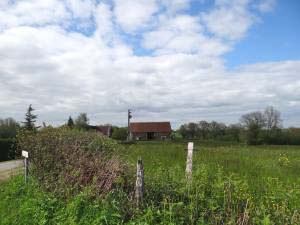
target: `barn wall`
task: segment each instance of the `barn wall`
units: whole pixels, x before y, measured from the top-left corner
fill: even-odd
[[[147,132],[143,132],[145,133],[132,133],[132,136],[134,140],[147,140]],[[162,140],[162,136],[164,136],[167,138],[165,139],[170,139],[170,133],[166,133],[154,132],[154,139],[152,140]]]

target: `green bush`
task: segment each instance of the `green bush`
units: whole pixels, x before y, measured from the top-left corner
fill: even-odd
[[[120,127],[113,127],[112,136],[112,138],[116,140],[120,140],[123,141],[127,139],[127,132],[128,132],[127,128],[123,127],[119,128]]]
[[[61,196],[68,197],[78,193],[87,187],[91,188],[92,192],[99,195],[104,194],[114,189],[129,189],[128,182],[129,178],[127,165],[118,156],[119,146],[116,142],[96,132],[88,132],[65,128],[45,128],[36,133],[25,131],[19,133],[17,137],[18,143],[18,151],[24,150],[29,152],[30,160],[30,169],[32,173],[45,188]]]
[[[11,138],[8,138],[4,139],[0,138],[0,162],[3,161],[10,160],[15,158],[15,139]]]

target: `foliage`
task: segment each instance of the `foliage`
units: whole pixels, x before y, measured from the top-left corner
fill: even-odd
[[[287,134],[285,135],[286,139],[286,143],[292,145],[300,145],[300,128],[290,128],[284,132]]]
[[[21,123],[25,124],[24,125],[25,129],[26,129],[30,131],[35,131],[38,127],[35,126],[35,122],[36,122],[37,115],[33,114],[34,108],[33,109],[31,104],[30,104],[25,115],[25,121]]]
[[[193,162],[193,185],[187,188],[184,175],[186,158],[186,144],[160,143],[154,143],[141,143],[130,146],[124,154],[133,164],[138,156],[144,158],[146,198],[145,207],[141,213],[135,216],[137,223],[146,224],[296,224],[300,223],[300,214],[298,210],[300,206],[300,180],[298,175],[300,171],[300,147],[265,146],[253,147],[239,145],[226,147],[222,146],[212,147],[196,144]],[[289,166],[282,166],[278,161],[280,157],[288,158],[288,164],[284,159],[284,164]]]
[[[186,144],[167,142],[146,142],[133,145],[126,145],[122,152],[122,157],[128,161],[133,168],[139,155],[143,157],[145,171],[145,188],[144,205],[140,210],[134,209],[131,196],[119,189],[113,190],[101,198],[96,198],[90,188],[86,188],[69,198],[64,200],[51,193],[47,192],[31,177],[29,185],[25,186],[20,176],[0,186],[0,224],[124,224],[241,224],[245,225],[256,224],[300,224],[300,182],[299,175],[300,156],[299,147],[249,146],[223,146],[213,147],[202,145],[195,145],[196,150],[193,157],[193,180],[191,185],[186,185],[185,176]],[[288,166],[281,166],[278,161],[280,157],[288,158]]]
[[[37,224],[41,225],[52,224],[62,225],[67,224],[79,225],[102,224],[119,224],[122,222],[122,218],[126,218],[130,205],[126,194],[121,191],[114,192],[114,198],[112,198],[112,193],[100,199],[98,198],[94,198],[90,190],[86,189],[69,199],[63,200],[51,193],[43,190],[35,179],[31,178],[28,184],[24,186],[24,178],[18,175],[8,182],[0,184],[0,225],[33,225]]]
[[[255,112],[253,112],[243,115],[240,120],[242,121],[241,122],[247,130],[247,140],[248,144],[258,144],[260,143],[259,136],[261,130],[265,125],[265,121],[263,113],[262,113],[259,111]]]
[[[256,111],[258,112],[253,112],[246,114],[241,117],[241,122],[247,130],[247,140],[248,144],[259,144],[263,143],[274,144],[278,144],[278,140],[281,138],[280,133],[281,123],[282,121],[280,117],[280,112],[273,107],[269,105],[264,112]]]
[[[5,119],[0,119],[0,138],[14,138],[16,136],[18,128],[19,128],[19,124],[12,118],[7,118]]]
[[[18,128],[19,130],[19,125],[14,119],[10,118],[5,118],[7,119],[0,119],[0,161],[4,161],[15,158],[15,148],[14,142],[15,144],[15,139],[17,132]]]
[[[182,134],[178,131],[172,131],[171,135],[171,139],[175,141],[178,141],[183,139],[183,138]]]
[[[219,140],[236,141],[240,141],[240,137],[241,127],[238,125],[231,125],[227,126],[223,123],[220,123],[215,121],[209,122],[205,121],[201,121],[198,123],[193,123],[193,122],[181,125],[178,131],[179,134],[185,139],[191,139],[212,140]]]
[[[95,132],[87,132],[76,130],[71,130],[67,128],[45,128],[36,133],[25,131],[20,133],[17,138],[18,142],[18,150],[24,150],[29,152],[31,165],[31,171],[38,180],[47,189],[61,196],[68,197],[80,192],[86,187],[90,187],[94,194],[104,194],[116,188],[126,189],[129,177],[127,174],[127,166],[118,156],[118,145],[113,141]]]
[[[200,121],[197,123],[192,122],[181,125],[177,131],[184,139],[201,140],[221,141],[236,142],[245,142],[250,145],[267,144],[271,144],[280,145],[285,144],[296,145],[300,145],[300,133],[298,128],[282,129],[282,121],[280,116],[280,112],[270,105],[263,111],[257,111],[248,113],[241,116],[239,124],[226,125],[222,123],[214,121],[208,122],[204,120]]]
[[[11,138],[5,138],[7,139],[1,138],[0,139],[0,162],[10,160],[15,158],[15,139]]]
[[[264,112],[265,125],[267,130],[270,131],[275,130],[281,127],[281,123],[282,121],[280,117],[280,112],[273,107],[271,106],[270,106],[266,108]]]
[[[285,167],[289,166],[290,162],[287,156],[285,156],[283,155],[279,157],[278,162],[280,166]]]
[[[74,122],[71,116],[70,115],[67,123],[67,125],[69,128],[73,128],[74,126]]]
[[[79,129],[86,130],[88,130],[89,126],[89,118],[88,118],[86,113],[80,113],[76,119],[75,120],[75,127]]]
[[[127,139],[127,127],[113,127],[112,134],[112,138],[116,140],[120,140],[123,141]]]

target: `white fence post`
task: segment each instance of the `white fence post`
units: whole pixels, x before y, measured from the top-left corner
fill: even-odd
[[[142,159],[140,157],[137,162],[137,168],[136,187],[135,191],[136,203],[137,207],[140,207],[141,203],[142,205],[144,190],[144,172]]]
[[[25,183],[27,183],[28,177],[28,156],[29,158],[28,153],[27,151],[22,151],[22,155],[24,158],[24,175]]]
[[[194,144],[193,142],[189,142],[188,145],[187,159],[186,168],[186,174],[187,182],[190,183],[191,183],[192,177],[192,160],[193,152]]]

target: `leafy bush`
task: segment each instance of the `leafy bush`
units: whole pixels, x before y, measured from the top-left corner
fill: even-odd
[[[11,138],[4,138],[6,139],[0,138],[0,161],[4,161],[12,159],[16,158],[15,157],[15,140]]]
[[[127,139],[127,133],[128,131],[126,127],[113,127],[112,138],[116,140],[122,140],[122,141]]]
[[[36,133],[24,131],[17,135],[18,145],[18,151],[24,150],[29,152],[30,162],[30,168],[35,177],[43,184],[46,189],[62,196],[67,197],[78,193],[87,187],[91,188],[92,192],[99,195],[104,194],[113,189],[129,189],[128,181],[130,177],[127,172],[128,170],[127,166],[118,156],[119,145],[113,141],[96,132],[88,132],[76,130],[71,130],[67,128],[45,128]]]

